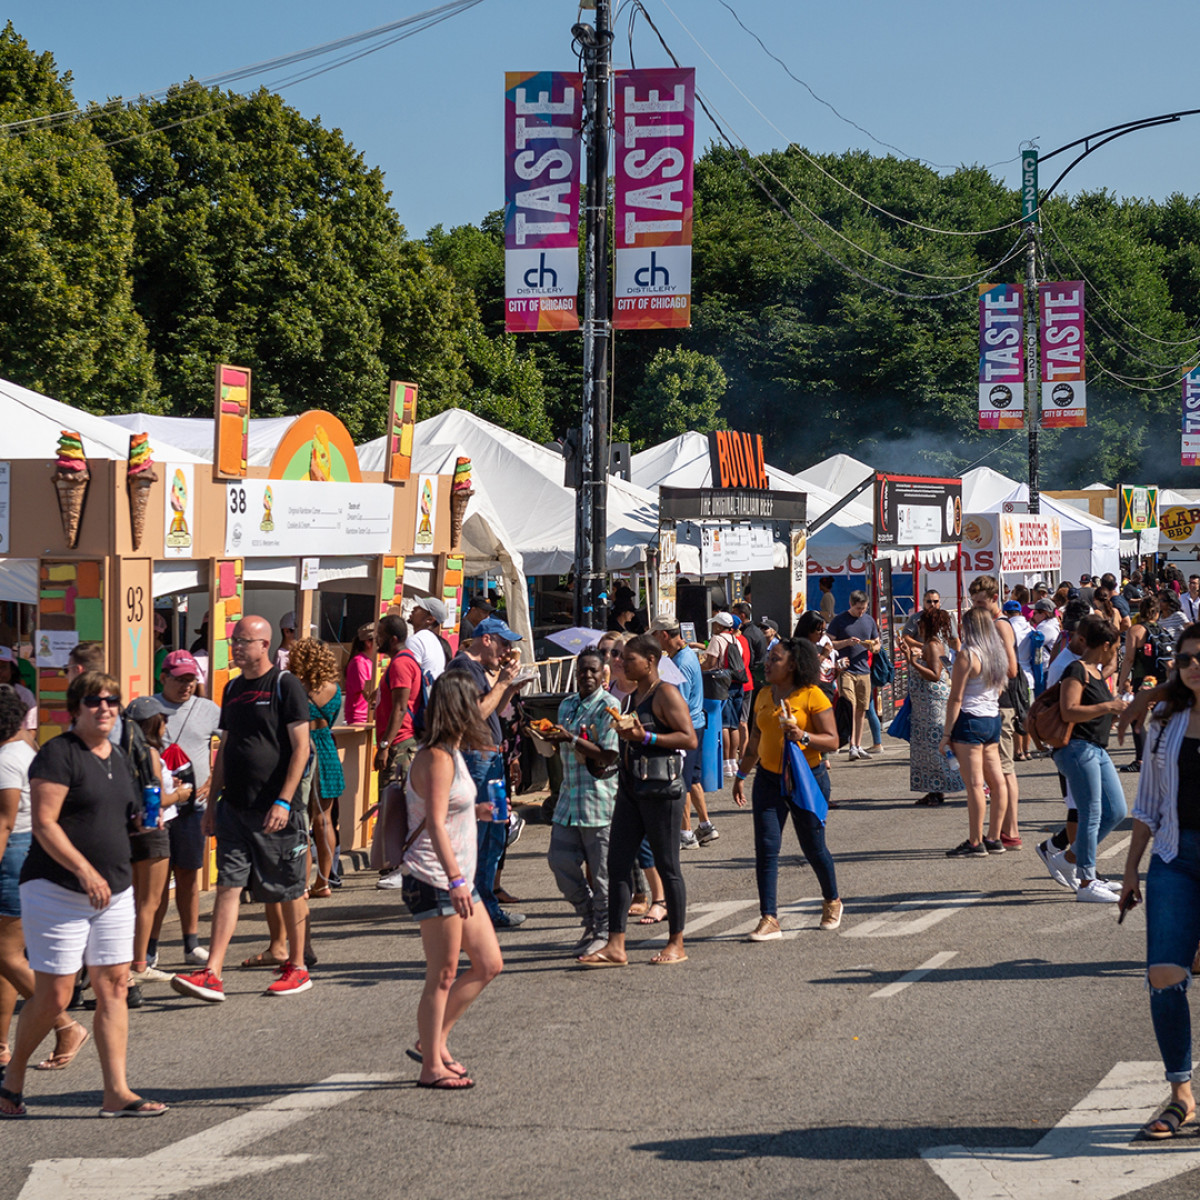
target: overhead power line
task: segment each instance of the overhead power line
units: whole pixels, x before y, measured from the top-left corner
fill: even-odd
[[[673,9],[667,0],[658,0],[717,70],[757,114],[784,140],[789,148],[793,148],[807,161],[834,184],[863,204],[890,219],[931,234],[958,237],[981,237],[1007,230],[1021,223],[1021,217],[990,229],[980,230],[950,230],[926,225],[901,216],[876,204],[858,193],[827,170],[821,163],[795,142],[767,116],[715,59]],[[643,15],[650,19],[643,8]]]
[[[225,86],[343,51],[374,40],[375,44],[309,71],[303,71],[277,82],[275,88],[291,86],[351,63],[434,26],[483,2],[483,0],[452,0],[438,6],[359,33],[331,40],[309,48],[195,80],[195,86],[208,88]],[[130,96],[114,99],[101,104],[37,116],[0,124],[0,132],[19,134],[83,119],[91,119],[128,105],[166,96],[178,83]]]
[[[814,100],[825,107],[844,123],[856,129],[878,145],[894,151],[904,159],[917,162],[937,169],[957,170],[961,164],[944,164],[919,156],[908,154],[895,145],[878,137],[859,123],[844,115],[830,102],[818,94],[809,83],[795,74],[784,60],[772,51],[755,31],[749,28],[735,9],[725,0],[718,0],[745,32],[756,41],[765,54],[777,63],[792,80],[805,89]],[[985,169],[1010,164],[1020,159],[1019,155],[987,165]]]

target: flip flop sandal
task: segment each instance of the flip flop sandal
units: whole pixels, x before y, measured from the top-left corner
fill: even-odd
[[[607,957],[602,950],[590,955],[582,956],[577,960],[583,967],[592,969],[605,968],[628,967],[628,961],[617,960]]]
[[[288,960],[278,960],[264,952],[250,956],[240,964],[243,969],[252,969],[265,968],[278,969]]]
[[[102,1108],[98,1115],[102,1118],[121,1118],[130,1117],[141,1118],[158,1117],[169,1111],[169,1106],[163,1105],[157,1108],[149,1108],[145,1106],[157,1103],[151,1100],[140,1098],[115,1111]]]
[[[90,1032],[79,1023],[75,1022],[76,1026],[83,1031],[83,1037],[72,1051],[68,1053],[61,1053],[56,1050],[51,1056],[39,1063],[34,1065],[33,1069],[43,1071],[52,1071],[63,1070],[67,1068],[90,1038]]]
[[[419,1048],[419,1041],[413,1048],[406,1048],[405,1053],[409,1058],[418,1063],[423,1065],[423,1056]],[[461,1078],[465,1078],[469,1075],[465,1068],[460,1072],[453,1070],[450,1064],[443,1060],[443,1064],[450,1073]]]
[[[666,955],[665,951],[655,955],[649,961],[650,965],[674,965],[688,961],[688,957],[686,953],[681,955]]]
[[[17,1111],[11,1112],[0,1111],[0,1119],[15,1119],[27,1116],[27,1110],[23,1102],[23,1094],[19,1092],[14,1092],[0,1085],[0,1096],[15,1107]]]
[[[668,918],[668,913],[665,901],[654,900],[650,905],[646,913],[638,922],[639,925],[647,926],[660,923]],[[661,909],[662,915],[657,917],[652,914],[656,908]]]
[[[648,900],[643,896],[641,900],[634,900],[631,904],[627,916],[642,916],[648,911],[650,904]]]
[[[417,1081],[416,1086],[421,1089],[455,1091],[463,1091],[471,1089],[476,1085],[469,1077],[452,1074],[446,1076],[442,1076],[430,1082]]]
[[[1158,1116],[1146,1124],[1141,1131],[1143,1137],[1149,1140],[1164,1140],[1176,1137],[1182,1126],[1192,1121],[1195,1116],[1195,1108],[1189,1112],[1180,1101],[1171,1101]],[[1156,1130],[1152,1127],[1157,1124],[1167,1125],[1167,1130]]]

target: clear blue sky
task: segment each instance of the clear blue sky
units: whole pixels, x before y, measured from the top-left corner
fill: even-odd
[[[729,0],[744,20],[817,93],[881,140],[939,164],[998,163],[1012,159],[1025,138],[1039,138],[1043,151],[1118,122],[1200,105],[1200,89],[1190,79],[1188,47],[1200,41],[1200,4],[1177,0],[1134,5],[1116,0],[1013,0],[1001,6],[939,0],[903,5],[887,0],[815,4],[788,0]],[[569,30],[578,16],[575,0],[486,0],[474,10],[353,64],[283,91],[288,103],[342,131],[370,162],[383,168],[400,216],[414,237],[433,225],[473,222],[502,203],[502,100],[504,70],[574,69]],[[5,14],[35,49],[52,51],[60,68],[73,72],[78,102],[147,91],[191,76],[204,77],[370,28],[432,6],[437,0],[361,0],[352,4],[208,0],[184,3],[141,0],[9,0]],[[780,137],[692,42],[660,0],[643,2],[683,64],[697,67],[699,86],[755,152],[781,146],[788,138],[816,151],[886,150],[819,104],[772,62],[717,0],[667,0],[733,81],[787,136]],[[1106,188],[1117,195],[1154,197],[1200,192],[1199,115],[1165,128],[1138,133],[1094,153],[1067,180],[1070,191]],[[633,38],[636,63],[645,66],[668,61],[647,26],[639,21]],[[617,22],[616,62],[629,64],[625,15]],[[1015,187],[1016,163],[993,168]],[[701,117],[700,145],[716,136]]]

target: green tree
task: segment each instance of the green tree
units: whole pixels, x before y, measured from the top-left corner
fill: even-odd
[[[133,305],[130,268],[133,250],[133,214],[119,194],[100,141],[87,118],[19,127],[0,139],[0,338],[0,376],[96,413],[156,407],[156,389],[144,326]],[[0,33],[0,124],[75,110],[70,74],[59,72],[50,53],[35,53],[9,22]]]
[[[660,349],[649,364],[643,381],[637,390],[636,402],[626,409],[630,438],[636,450],[691,430],[704,434],[725,424],[719,406],[729,383],[719,361],[709,355],[680,347],[673,349]]]
[[[166,97],[110,112],[95,122],[109,149],[116,182],[135,209],[135,294],[156,354],[158,374],[174,413],[208,413],[215,362],[233,361],[255,369],[253,410],[261,416],[325,407],[339,415],[357,440],[377,436],[385,426],[389,378],[414,380],[421,385],[421,416],[467,401],[471,375],[464,353],[464,335],[478,319],[474,300],[421,243],[407,239],[378,169],[370,168],[340,133],[302,115],[266,89],[245,97],[188,83]]]

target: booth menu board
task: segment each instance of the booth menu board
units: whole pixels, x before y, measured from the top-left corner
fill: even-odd
[[[962,482],[960,478],[946,478],[893,475],[876,472],[875,479],[874,528],[876,546],[883,548],[935,546],[960,543],[962,534]]]

